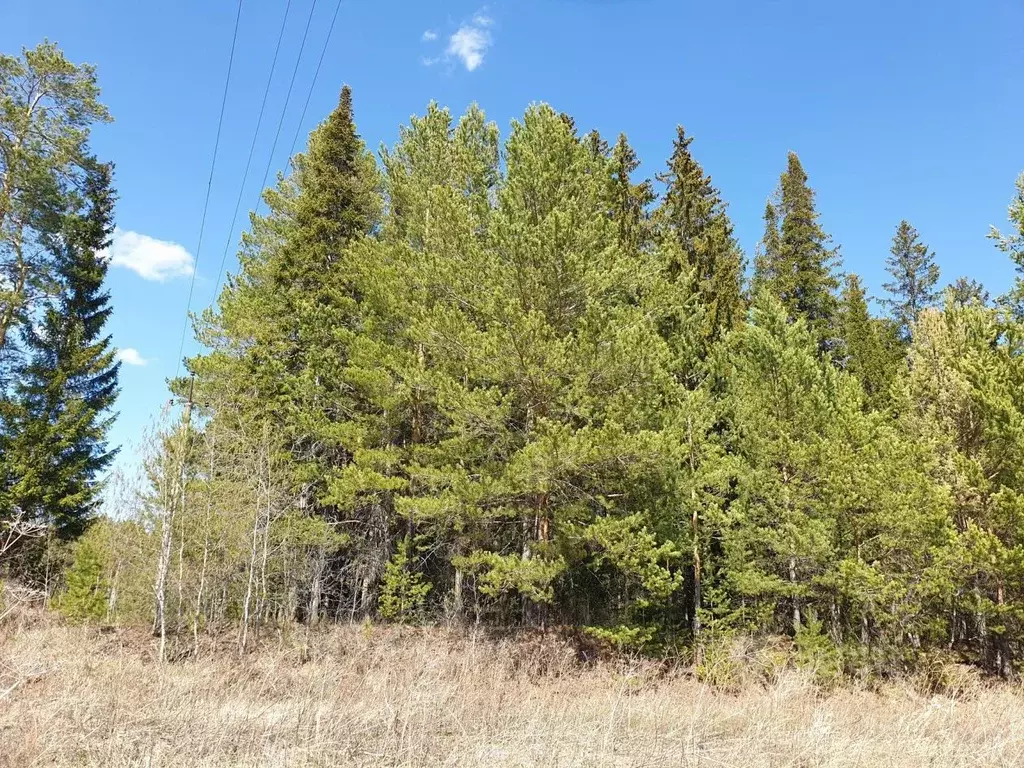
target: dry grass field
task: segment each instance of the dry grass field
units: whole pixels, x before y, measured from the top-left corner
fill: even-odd
[[[332,629],[309,639],[302,636],[265,638],[258,651],[240,660],[229,647],[207,649],[199,658],[155,663],[152,640],[143,633],[62,626],[38,615],[0,630],[0,766],[127,766],[727,766],[1011,766],[1024,764],[1024,695],[1009,686],[986,685],[970,677],[951,695],[927,695],[908,683],[874,692],[849,688],[824,694],[795,672],[784,672],[768,685],[748,685],[737,693],[717,691],[693,679],[685,670],[671,671],[648,663],[606,662],[582,666],[571,647],[556,640],[495,640],[444,632],[355,627]]]

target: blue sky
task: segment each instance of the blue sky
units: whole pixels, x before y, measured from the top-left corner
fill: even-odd
[[[394,141],[399,126],[433,99],[459,113],[474,100],[503,128],[531,102],[544,101],[575,116],[582,131],[595,127],[610,138],[624,130],[643,160],[642,174],[657,173],[669,153],[677,122],[695,136],[693,150],[724,194],[743,246],[751,256],[761,232],[761,212],[791,149],[799,153],[817,194],[824,225],[842,247],[845,269],[861,273],[872,293],[880,292],[889,241],[900,218],[910,219],[936,253],[946,282],[964,274],[982,280],[997,294],[1013,279],[1010,266],[985,237],[990,224],[1002,225],[1016,175],[1024,168],[1024,77],[1020,65],[1024,8],[1017,0],[966,2],[771,0],[702,3],[665,0],[535,0],[464,2],[342,0],[338,22],[302,126],[299,117],[336,4],[330,0],[293,0],[238,223],[229,226],[286,2],[245,0],[204,240],[196,269],[194,307],[209,304],[226,242],[229,270],[244,214],[256,204],[264,168],[283,169],[295,129],[304,136],[333,106],[342,83],[353,86],[358,128],[371,148]],[[236,8],[235,0],[178,0],[162,3],[121,0],[8,0],[2,12],[0,50],[11,54],[47,38],[59,42],[71,60],[96,63],[104,97],[117,121],[94,132],[94,149],[117,165],[119,235],[110,282],[115,310],[110,326],[116,343],[127,354],[113,442],[130,444],[160,410],[175,368]],[[310,9],[314,15],[276,152],[269,153]]]

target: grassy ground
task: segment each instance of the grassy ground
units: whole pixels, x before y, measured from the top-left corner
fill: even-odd
[[[239,660],[229,645],[205,651],[198,659],[156,664],[152,641],[144,633],[76,628],[38,619],[0,631],[0,765],[191,766],[339,766],[343,765],[434,766],[1005,766],[1024,764],[1024,696],[1014,688],[970,683],[951,696],[925,695],[909,683],[876,692],[852,689],[823,694],[796,672],[783,672],[770,685],[749,685],[736,694],[709,689],[683,671],[669,672],[650,664],[605,663],[582,667],[571,647],[553,640],[495,641],[436,631],[336,628],[309,639],[302,636],[265,638],[259,651]]]

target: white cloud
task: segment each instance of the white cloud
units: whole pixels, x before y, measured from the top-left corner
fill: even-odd
[[[146,366],[150,361],[142,357],[138,350],[130,347],[126,347],[118,350],[115,356],[116,360],[130,366]]]
[[[185,247],[174,242],[161,240],[140,233],[115,228],[111,244],[105,252],[112,266],[127,268],[135,272],[144,279],[161,282],[173,278],[190,276],[194,270],[194,259]]]
[[[438,34],[436,31],[427,29],[423,32],[422,37],[423,42],[431,42],[437,40]]]
[[[472,71],[482,64],[486,53],[492,44],[492,39],[488,28],[493,24],[493,20],[482,12],[478,12],[473,18],[471,22],[462,25],[451,35],[446,53],[450,56],[458,57],[463,63],[468,71]]]

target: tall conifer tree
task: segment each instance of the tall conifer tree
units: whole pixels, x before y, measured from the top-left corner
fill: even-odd
[[[742,319],[742,288],[743,258],[720,194],[689,150],[694,138],[687,136],[682,126],[678,126],[672,154],[668,162],[668,169],[657,177],[666,187],[657,215],[660,236],[678,245],[683,262],[668,264],[670,275],[680,275],[693,282],[692,288],[705,314],[703,334],[709,343],[719,339]]]
[[[611,199],[613,215],[618,227],[620,244],[629,252],[638,253],[649,241],[649,218],[647,209],[655,198],[651,184],[647,179],[635,184],[632,180],[632,174],[640,167],[640,162],[635,152],[629,144],[625,134],[620,134],[611,152],[610,162],[611,180]]]
[[[893,297],[880,300],[882,304],[890,308],[900,334],[905,341],[909,341],[914,323],[921,310],[934,304],[939,294],[935,289],[940,275],[939,268],[934,259],[934,255],[920,239],[917,231],[904,219],[898,225],[886,263],[887,270],[894,280],[882,285]]]
[[[831,246],[831,238],[821,227],[814,200],[815,193],[808,184],[808,178],[796,153],[789,152],[786,171],[781,175],[776,204],[769,203],[765,216],[766,230],[756,267],[755,284],[766,287],[780,299],[792,319],[804,316],[812,333],[817,336],[823,348],[831,348],[834,335],[834,315],[837,308],[836,292],[839,286],[835,271],[838,260],[838,248]]]
[[[114,415],[110,413],[118,392],[118,362],[104,329],[111,312],[108,293],[102,288],[108,265],[101,252],[107,245],[112,230],[113,198],[110,166],[92,162],[85,180],[83,212],[65,216],[55,258],[60,296],[44,313],[38,327],[24,326],[23,333],[30,358],[19,374],[14,401],[9,407],[8,466],[7,488],[3,489],[3,515],[18,510],[53,527],[61,537],[79,535],[96,511],[98,488],[97,477],[117,452],[107,449],[106,436]]]

